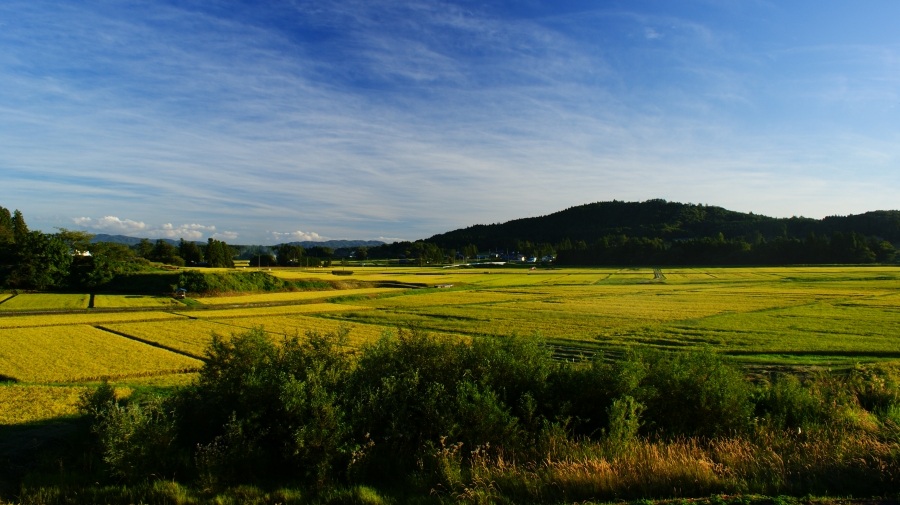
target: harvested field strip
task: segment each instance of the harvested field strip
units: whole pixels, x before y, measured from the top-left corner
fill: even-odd
[[[200,361],[120,337],[86,325],[73,325],[65,328],[24,328],[0,330],[0,374],[22,382],[81,382],[107,377],[145,376],[194,371],[201,365]]]
[[[168,312],[156,311],[138,311],[134,312],[83,312],[68,314],[13,315],[0,317],[0,329],[9,328],[18,328],[60,326],[65,326],[81,324],[104,324],[128,321],[134,322],[143,321],[175,320],[184,319],[183,315]]]
[[[198,354],[194,354],[189,352],[183,351],[175,347],[168,346],[149,339],[145,339],[133,336],[113,329],[97,325],[95,328],[129,339],[148,345],[186,356],[187,357],[203,361],[204,357]]]
[[[0,386],[0,425],[13,425],[46,420],[58,417],[77,414],[77,404],[81,394],[89,388],[77,386],[41,386],[12,384]]]
[[[1,304],[13,297],[14,295],[8,294],[4,294],[0,293],[0,304]]]
[[[218,324],[204,320],[179,319],[171,321],[163,321],[107,324],[103,326],[107,329],[140,340],[154,343],[162,347],[174,349],[183,354],[198,357],[202,357],[211,340],[212,334],[217,333],[227,337],[232,332]]]
[[[94,296],[94,308],[132,308],[136,307],[159,308],[164,308],[168,307],[175,308],[180,308],[185,305],[171,297],[165,296],[133,295],[107,295],[99,294]]]
[[[195,319],[219,319],[235,317],[254,317],[272,315],[310,314],[356,310],[372,310],[372,307],[331,303],[304,303],[300,304],[269,306],[258,306],[235,308],[215,308],[199,311],[190,311],[178,312],[178,314]]]
[[[262,318],[232,318],[217,321],[232,328],[234,332],[239,332],[254,328],[261,327],[268,333],[280,336],[302,336],[308,332],[329,333],[345,328],[349,330],[349,346],[354,347],[359,347],[365,343],[374,341],[387,331],[391,331],[395,328],[376,325],[356,323],[323,318],[300,316],[271,316]]]
[[[233,305],[240,305],[256,303],[277,302],[296,302],[312,300],[323,300],[332,298],[356,295],[373,295],[399,291],[394,288],[361,288],[356,289],[317,291],[303,291],[279,293],[272,293],[201,298],[197,300],[204,305],[212,306]]]
[[[87,294],[68,294],[30,293],[12,297],[0,304],[0,311],[15,311],[48,310],[87,309],[90,296]]]

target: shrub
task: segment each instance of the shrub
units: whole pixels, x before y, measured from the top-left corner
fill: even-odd
[[[646,406],[645,426],[649,429],[671,436],[698,436],[709,437],[744,432],[750,427],[753,408],[750,384],[738,368],[725,362],[721,357],[708,350],[670,354],[660,353],[649,353],[631,358],[641,360],[646,367],[646,376],[638,379],[632,393],[635,399]],[[627,369],[644,368],[627,362],[622,365]]]
[[[346,342],[346,332],[322,335],[310,332],[304,340],[293,336],[277,347],[260,328],[228,339],[215,336],[208,352],[208,360],[196,384],[178,394],[182,437],[200,449],[198,462],[206,474],[217,475],[224,481],[243,481],[278,476],[296,478],[320,484],[333,477],[331,470],[342,465],[338,462],[348,455],[345,414],[337,399],[350,364],[340,347]]]

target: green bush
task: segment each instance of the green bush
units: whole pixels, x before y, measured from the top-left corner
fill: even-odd
[[[260,328],[226,339],[215,336],[208,352],[208,360],[195,384],[178,395],[181,434],[185,442],[201,448],[202,473],[218,475],[225,482],[278,476],[296,478],[321,484],[334,476],[332,472],[349,453],[345,414],[338,400],[349,366],[349,359],[341,349],[346,340],[346,332],[322,335],[314,333],[286,339],[281,345],[275,345]]]
[[[740,370],[709,350],[663,354],[665,353],[648,353],[645,358],[649,366],[644,382],[646,389],[636,391],[635,398],[646,406],[646,422],[648,427],[670,436],[693,436],[712,437],[722,435],[743,433],[750,427],[753,410],[751,386]]]
[[[796,432],[817,425],[822,425],[832,420],[833,416],[831,407],[824,395],[818,393],[822,393],[821,382],[815,388],[808,384],[804,384],[797,376],[789,374],[783,374],[775,377],[772,382],[761,387],[756,399],[756,415],[772,427]]]

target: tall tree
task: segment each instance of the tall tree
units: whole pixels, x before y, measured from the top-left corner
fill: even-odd
[[[193,241],[187,241],[182,238],[179,243],[178,250],[180,255],[187,265],[197,265],[203,261],[203,256],[201,248]]]
[[[9,210],[1,206],[0,207],[0,245],[14,242],[14,232],[12,216]]]
[[[153,251],[153,245],[148,238],[142,238],[139,243],[133,246],[137,256],[147,259],[150,259]]]
[[[304,250],[301,246],[293,244],[281,244],[276,249],[277,264],[280,266],[296,266],[300,265]]]
[[[184,260],[178,254],[178,249],[173,245],[162,239],[158,239],[154,245],[152,250],[148,258],[149,260],[171,265],[182,266],[184,265]]]
[[[210,238],[208,239],[205,253],[208,266],[212,268],[234,268],[233,254],[232,250],[225,242]]]
[[[29,232],[27,225],[22,214],[19,210],[15,210],[12,219],[13,233],[15,242],[19,242],[25,239],[26,236]]]

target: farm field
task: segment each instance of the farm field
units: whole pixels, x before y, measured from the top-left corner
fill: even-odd
[[[166,296],[134,295],[109,295],[99,294],[94,297],[94,302],[93,306],[96,308],[132,308],[137,307],[152,308],[156,307],[163,308],[169,307],[174,308],[185,306],[177,300]]]
[[[0,296],[0,380],[8,384],[0,387],[0,424],[35,421],[73,413],[78,390],[107,376],[118,387],[161,387],[187,383],[201,361],[213,333],[226,336],[260,326],[274,338],[349,329],[350,346],[356,348],[410,324],[443,338],[488,338],[501,335],[533,336],[547,342],[559,357],[569,359],[601,353],[609,358],[636,347],[671,350],[708,347],[754,369],[795,369],[849,367],[860,362],[900,360],[900,267],[675,268],[671,269],[618,269],[378,268],[354,268],[353,280],[394,284],[398,287],[313,291],[198,298],[188,304],[162,297],[96,295],[93,309],[88,309],[88,295],[23,294]],[[327,271],[274,269],[271,274],[288,279],[335,280]]]
[[[33,294],[20,294],[11,296],[7,298],[0,303],[0,314],[4,311],[39,310],[61,310],[87,308],[90,296],[86,294],[61,294],[35,293]]]

